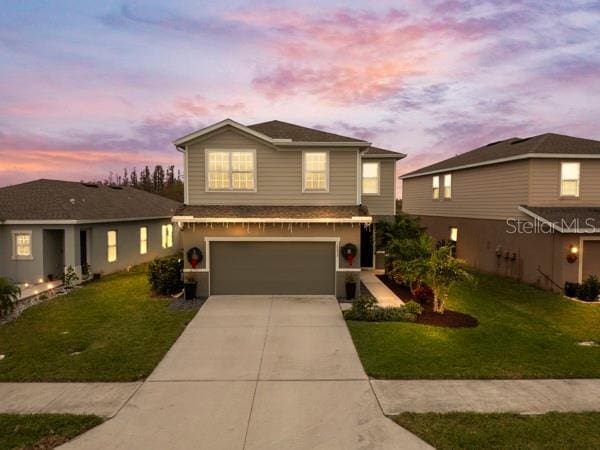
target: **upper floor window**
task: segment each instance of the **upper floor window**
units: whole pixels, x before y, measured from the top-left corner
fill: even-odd
[[[329,169],[328,152],[314,152],[303,152],[303,191],[328,191],[328,173]]]
[[[227,191],[231,190],[250,191],[255,190],[255,152],[252,150],[241,150],[237,151],[223,150],[207,150],[207,190],[212,191]]]
[[[172,224],[168,224],[166,225],[162,225],[162,247],[165,248],[169,248],[173,246],[173,226]]]
[[[380,194],[380,164],[377,162],[364,162],[362,165],[362,194]]]
[[[117,260],[117,231],[113,230],[107,231],[107,258],[108,262],[113,262]]]
[[[440,186],[439,182],[440,182],[439,176],[433,176],[432,181],[432,197],[435,201],[439,199],[440,190]]]
[[[32,248],[32,231],[14,231],[13,234],[13,259],[33,259]]]
[[[148,249],[148,228],[146,227],[141,227],[140,230],[140,254],[143,255],[147,253]]]
[[[445,175],[444,176],[444,199],[451,199],[452,197],[452,176],[451,174],[447,174]]]
[[[564,197],[579,197],[580,189],[580,162],[561,162],[561,180],[560,195]]]

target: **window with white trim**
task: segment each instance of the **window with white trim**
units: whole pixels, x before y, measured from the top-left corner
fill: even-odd
[[[140,227],[140,254],[142,255],[147,254],[148,248],[148,228],[146,227]]]
[[[18,231],[13,233],[13,259],[33,259],[32,248],[32,231]]]
[[[173,226],[172,224],[168,224],[166,225],[162,225],[162,248],[169,248],[173,247]]]
[[[230,190],[241,191],[251,191],[255,190],[255,154],[253,150],[241,150],[237,151],[223,150],[207,150],[207,187],[209,191],[226,191]]]
[[[115,262],[117,259],[117,230],[111,230],[107,232],[107,262]]]
[[[560,193],[561,197],[579,197],[580,191],[580,162],[561,162],[561,182]]]
[[[362,167],[362,194],[370,194],[372,195],[380,193],[380,166],[379,162],[363,162]]]
[[[452,197],[452,176],[451,174],[447,174],[445,175],[444,176],[444,199],[451,199]]]
[[[440,180],[439,176],[433,176],[432,181],[432,199],[437,200],[439,199],[440,189],[440,183],[439,185]]]
[[[328,168],[329,170],[328,152],[310,152],[303,152],[303,168],[304,172],[303,177],[303,191],[328,191]]]

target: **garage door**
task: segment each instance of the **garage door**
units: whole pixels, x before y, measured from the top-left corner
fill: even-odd
[[[229,242],[212,241],[210,245],[210,295],[230,294],[335,294],[335,244],[331,242],[247,242],[243,241]]]
[[[584,241],[583,250],[582,275],[582,279],[585,280],[588,276],[592,274],[600,276],[600,241]]]

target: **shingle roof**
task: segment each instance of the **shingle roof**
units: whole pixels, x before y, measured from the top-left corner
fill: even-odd
[[[314,218],[327,219],[349,219],[355,216],[368,216],[368,211],[364,206],[358,205],[322,206],[278,206],[256,205],[202,205],[196,206],[186,205],[179,208],[176,213],[177,216],[191,216],[203,218],[251,218],[255,219],[266,218],[291,219],[310,219]]]
[[[500,159],[529,154],[540,154],[583,155],[595,154],[600,155],[600,141],[586,139],[551,133],[544,134],[523,139],[519,138],[513,138],[488,144],[481,147],[403,175],[405,177],[451,169],[474,164],[480,164]]]
[[[564,233],[587,231],[595,231],[600,230],[600,207],[587,206],[575,207],[541,207],[521,205],[521,210],[527,214],[533,217],[537,216],[554,225],[560,231]]]
[[[247,127],[275,139],[292,139],[293,141],[310,142],[355,142],[365,144],[364,140],[349,137],[289,123],[277,120],[270,121],[249,125]]]
[[[395,157],[399,159],[406,157],[406,154],[390,150],[380,148],[372,146],[369,146],[363,156],[370,157],[379,157],[377,156],[386,157]]]
[[[131,187],[114,188],[106,186],[88,185],[78,182],[42,179],[31,182],[0,188],[0,220],[96,220],[100,221],[106,220],[157,217],[165,217],[172,216],[179,203],[169,199]]]

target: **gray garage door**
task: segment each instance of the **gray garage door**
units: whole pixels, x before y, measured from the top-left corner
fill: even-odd
[[[584,281],[589,275],[600,276],[600,241],[584,241],[583,248],[583,262],[582,266],[583,270],[582,276]]]
[[[335,244],[328,242],[210,242],[210,295],[230,294],[335,294]]]

